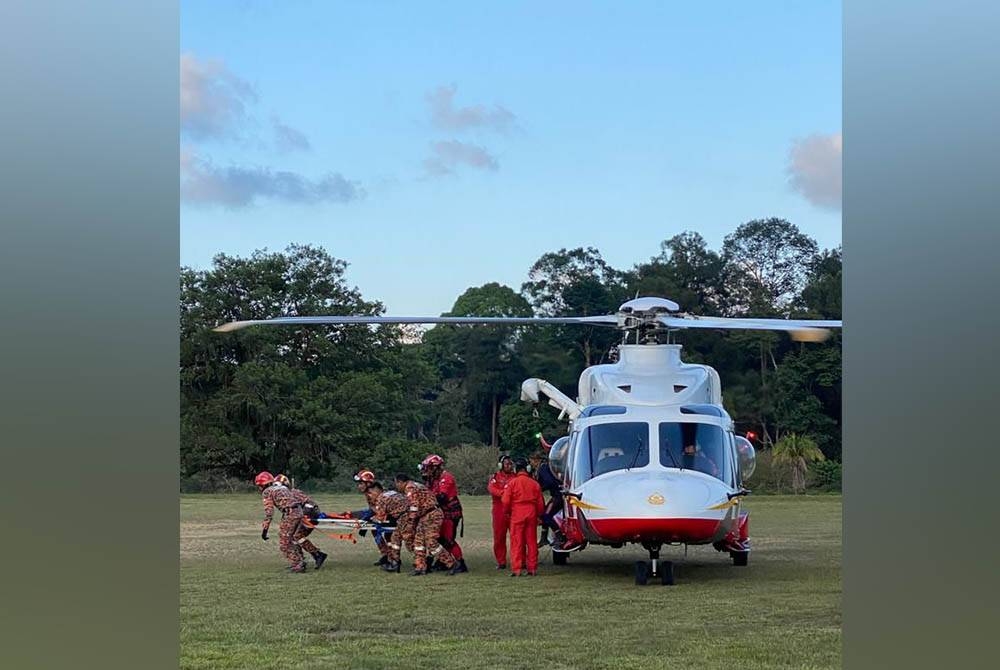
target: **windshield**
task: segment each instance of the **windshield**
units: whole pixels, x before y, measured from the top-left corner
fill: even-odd
[[[579,446],[581,460],[580,482],[611,471],[642,467],[649,464],[649,424],[642,422],[616,422],[590,426],[582,431]]]
[[[725,434],[719,426],[699,423],[659,423],[659,450],[660,462],[662,466],[696,470],[725,481],[729,480],[729,466],[726,457],[726,443]]]

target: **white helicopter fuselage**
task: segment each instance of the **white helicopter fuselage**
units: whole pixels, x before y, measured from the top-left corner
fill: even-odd
[[[627,542],[650,542],[704,544],[721,540],[735,526],[741,508],[738,483],[732,476],[727,481],[692,467],[684,468],[683,459],[669,452],[670,445],[660,445],[659,424],[700,424],[717,428],[723,436],[732,434],[730,420],[715,417],[687,415],[672,407],[656,408],[625,407],[625,414],[582,417],[576,421],[570,439],[564,482],[570,494],[567,498],[567,516],[579,519],[586,540],[596,544],[619,544]],[[597,474],[578,483],[573,477],[585,468],[574,465],[594,456],[593,449],[583,454],[589,444],[579,436],[593,427],[617,423],[643,423],[648,433],[648,460],[644,455],[637,459],[647,461],[640,467],[627,467]],[[721,474],[734,472],[737,466],[729,449],[719,450],[726,461],[715,465]]]
[[[621,345],[617,363],[592,366],[581,374],[575,407],[563,408],[572,419],[569,435],[555,442],[549,461],[566,490],[564,518],[575,519],[587,542],[617,546],[629,542],[702,544],[719,542],[737,530],[740,519],[743,475],[747,467],[745,451],[742,464],[732,421],[723,408],[718,374],[710,366],[682,363],[680,345]],[[685,455],[684,448],[694,448],[694,454]],[[557,406],[565,405],[569,398],[558,400]]]

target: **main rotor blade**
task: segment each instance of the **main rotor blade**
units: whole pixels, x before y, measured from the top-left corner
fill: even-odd
[[[715,321],[722,323],[753,323],[771,324],[796,328],[842,328],[842,320],[823,320],[801,319],[761,318],[750,317],[742,318],[698,316],[699,320]]]
[[[442,324],[465,325],[477,324],[488,325],[573,325],[616,326],[618,322],[614,315],[583,317],[477,317],[473,316],[445,317],[402,317],[380,316],[318,316],[286,317],[258,320],[237,321],[224,324],[212,329],[216,332],[229,332],[257,325],[323,325],[388,324]]]
[[[800,320],[736,318],[712,317],[684,317],[662,316],[657,320],[671,328],[683,329],[687,328],[721,330],[760,330],[789,332],[794,340],[816,342],[823,341],[829,337],[830,333],[828,328],[841,327],[842,321],[820,320]]]

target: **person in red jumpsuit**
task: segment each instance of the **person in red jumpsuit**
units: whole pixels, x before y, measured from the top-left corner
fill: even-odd
[[[424,459],[419,467],[427,482],[428,487],[434,495],[443,513],[443,520],[440,530],[439,542],[456,560],[458,564],[458,572],[468,572],[464,559],[462,550],[456,540],[458,525],[462,519],[463,513],[461,503],[458,497],[458,489],[456,481],[452,474],[444,469],[444,460],[440,455],[432,454]],[[443,565],[434,569],[447,569]]]
[[[539,518],[545,508],[540,484],[526,472],[528,465],[525,459],[519,458],[514,461],[516,475],[512,481],[508,483],[501,497],[503,506],[510,513],[511,543],[511,576],[526,575],[534,576],[537,572],[538,561],[537,530]]]
[[[504,455],[498,461],[500,468],[489,480],[487,488],[492,498],[493,551],[497,564],[497,570],[507,569],[507,540],[510,519],[508,514],[505,510],[501,498],[506,485],[515,477],[513,460],[510,456]]]

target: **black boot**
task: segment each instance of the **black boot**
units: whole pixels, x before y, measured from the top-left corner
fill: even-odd
[[[414,569],[410,574],[410,576],[419,576],[426,575],[427,571],[426,570]]]
[[[321,568],[328,556],[325,552],[318,551],[312,554],[315,561],[315,569],[317,570]]]
[[[448,570],[448,576],[452,576],[463,572],[467,572],[467,569],[463,567],[462,561],[456,561],[454,565]]]
[[[388,562],[388,557],[384,554],[383,554],[378,561],[373,564],[375,566],[383,566],[387,564]]]
[[[391,572],[400,573],[400,563],[396,561],[388,561],[382,566],[382,570],[387,572]]]
[[[295,573],[306,573],[306,567],[304,561],[289,567],[290,572]]]
[[[458,572],[465,573],[469,571],[467,566],[463,558],[457,561],[456,565],[458,566]]]

